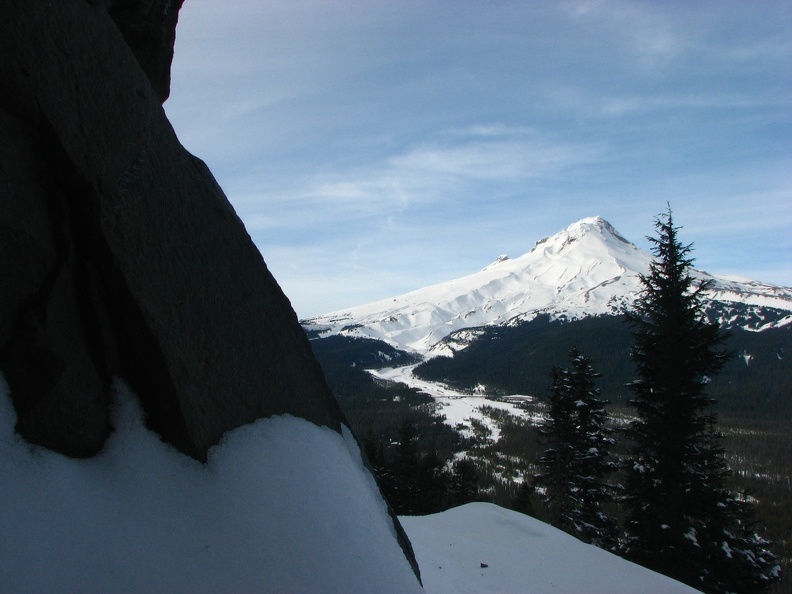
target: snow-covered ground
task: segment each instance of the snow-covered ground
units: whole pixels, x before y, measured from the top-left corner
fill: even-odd
[[[529,414],[514,403],[490,400],[483,395],[467,394],[455,390],[441,383],[421,379],[414,376],[413,371],[417,365],[399,367],[378,369],[369,371],[373,377],[383,380],[403,383],[429,395],[441,406],[440,414],[445,415],[447,424],[455,428],[459,423],[470,427],[470,419],[476,419],[491,430],[490,438],[496,442],[499,438],[499,430],[497,424],[480,410],[483,405],[507,411],[514,416],[525,418]],[[522,398],[530,400],[530,396],[512,396],[512,398]]]
[[[421,568],[424,587],[428,594],[502,593],[547,594],[689,594],[697,591],[676,581],[631,563],[577,539],[535,519],[488,503],[472,503],[429,516],[400,518],[414,548]]]
[[[172,449],[144,427],[137,399],[121,383],[116,384],[115,431],[100,454],[91,459],[74,460],[27,443],[14,433],[15,415],[0,373],[0,590],[10,592],[310,592],[381,593],[422,591],[397,543],[384,503],[362,461],[355,439],[289,416],[264,419],[228,433],[203,465]],[[425,591],[433,594],[465,592],[681,593],[693,590],[581,542],[534,519],[490,504],[476,503],[430,516],[401,518],[421,564]]]
[[[355,439],[290,416],[267,418],[228,433],[203,465],[168,447],[142,425],[142,413],[135,398],[122,386],[117,386],[114,424],[116,429],[99,456],[85,460],[70,459],[27,443],[14,433],[15,415],[0,374],[0,592],[36,592],[420,592],[420,586],[396,540],[393,524],[370,474],[365,470]]]

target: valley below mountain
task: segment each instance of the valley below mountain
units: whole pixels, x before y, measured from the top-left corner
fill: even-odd
[[[528,253],[512,260],[503,256],[477,273],[384,300],[301,321],[316,349],[324,339],[347,340],[348,363],[372,368],[417,363],[415,378],[442,383],[464,392],[479,391],[493,396],[521,394],[540,396],[547,387],[550,369],[561,361],[573,345],[591,359],[600,373],[602,394],[614,403],[625,404],[631,395],[625,386],[632,378],[630,327],[623,317],[641,291],[641,275],[647,274],[652,256],[631,243],[601,217],[591,217],[574,223],[550,238],[540,239]],[[702,298],[707,320],[730,332],[727,345],[733,356],[721,373],[711,379],[710,392],[717,399],[721,413],[762,418],[792,417],[792,288],[775,286],[753,280],[716,275],[694,270],[695,282],[708,284]]]
[[[625,385],[635,377],[631,359],[631,329],[624,317],[641,290],[641,275],[648,273],[651,257],[624,238],[605,220],[595,216],[575,223],[553,236],[538,241],[530,252],[513,260],[503,257],[474,274],[395,297],[302,321],[316,354],[357,435],[367,439],[369,453],[386,462],[403,437],[404,423],[412,423],[419,455],[437,456],[451,473],[457,460],[472,460],[478,474],[478,498],[545,518],[539,503],[525,493],[540,453],[538,424],[546,413],[544,399],[550,388],[552,367],[563,363],[573,345],[592,361],[615,429],[625,426],[635,412],[627,405],[631,395]],[[721,372],[709,379],[709,394],[715,398],[732,477],[730,487],[747,493],[757,504],[760,532],[772,538],[786,565],[792,557],[792,467],[788,456],[792,442],[792,289],[746,279],[720,276],[694,270],[695,282],[708,284],[703,300],[707,320],[730,332],[726,345],[733,355]]]

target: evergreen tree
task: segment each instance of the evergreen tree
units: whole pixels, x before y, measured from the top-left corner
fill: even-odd
[[[418,450],[418,436],[415,425],[406,417],[399,427],[399,440],[390,463],[382,463],[377,474],[385,495],[394,511],[401,515],[419,515],[439,512],[447,507],[448,497],[448,475],[445,469],[445,462],[438,455],[434,448],[420,454]],[[377,455],[383,457],[381,452]]]
[[[615,548],[617,533],[617,523],[604,509],[605,504],[614,500],[615,486],[606,482],[607,477],[616,470],[617,464],[610,459],[610,449],[613,444],[612,429],[607,426],[610,417],[604,408],[607,402],[599,398],[600,392],[594,381],[602,375],[594,370],[589,360],[574,348],[569,352],[570,366],[566,371],[568,387],[575,406],[574,459],[574,481],[577,493],[573,517],[576,537],[605,549]]]
[[[392,507],[397,514],[412,515],[416,513],[415,504],[417,497],[417,471],[418,467],[417,436],[414,426],[406,417],[399,426],[399,441],[392,462],[386,465],[382,476],[387,498]]]
[[[627,508],[626,538],[622,550],[629,559],[707,592],[763,592],[777,575],[777,559],[766,549],[767,543],[752,533],[751,509],[723,488],[729,473],[707,387],[710,378],[720,370],[728,356],[723,347],[724,335],[704,319],[701,296],[708,283],[695,284],[691,274],[691,246],[680,244],[670,210],[655,221],[658,237],[652,239],[654,260],[647,276],[642,277],[643,291],[628,318],[633,327],[634,345],[632,353],[637,378],[629,385],[635,397],[631,402],[639,416],[627,430],[634,444],[629,458],[625,501]]]
[[[467,458],[462,458],[453,462],[449,488],[450,506],[456,506],[475,501],[479,498],[479,478],[475,463],[471,460]]]
[[[561,369],[554,367],[551,372],[552,378],[550,393],[546,399],[547,413],[539,426],[540,444],[546,448],[538,460],[539,472],[534,475],[534,484],[540,492],[543,501],[549,513],[549,523],[553,526],[568,532],[573,532],[572,511],[575,505],[574,471],[572,464],[574,456],[574,403],[565,381],[565,375]]]
[[[583,540],[604,548],[612,548],[616,541],[616,521],[605,512],[604,504],[613,499],[613,488],[604,481],[615,468],[615,464],[609,460],[609,450],[612,444],[610,429],[606,427],[608,416],[594,381],[601,375],[594,371],[590,361],[574,347],[569,353],[570,367],[553,370],[553,381],[548,402],[548,413],[540,430],[546,449],[538,461],[542,471],[535,476],[535,484],[544,488],[543,498],[549,510],[551,524],[574,535]]]
[[[431,448],[429,451],[419,456],[418,464],[415,470],[414,479],[414,490],[413,501],[411,506],[413,514],[420,515],[436,513],[448,508],[449,480],[444,461],[439,457],[435,448]]]
[[[512,500],[510,506],[511,509],[530,516],[535,517],[535,512],[532,500],[534,491],[531,487],[527,476],[524,479],[519,486],[516,494]]]
[[[384,452],[382,440],[375,440],[372,432],[370,428],[364,440],[364,451],[372,467],[377,474],[384,465]]]

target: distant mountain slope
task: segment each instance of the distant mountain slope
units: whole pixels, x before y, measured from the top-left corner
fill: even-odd
[[[430,356],[449,353],[466,347],[476,328],[515,324],[547,313],[551,318],[570,320],[605,314],[616,315],[628,308],[640,291],[640,275],[648,271],[651,255],[629,242],[601,217],[590,217],[577,222],[556,234],[538,241],[530,252],[512,260],[502,256],[479,272],[388,299],[303,320],[304,327],[318,336],[342,334],[380,339],[396,347]],[[702,271],[693,271],[698,280],[712,282],[707,309],[710,317],[727,326],[759,331],[792,324],[792,288],[779,287],[743,278],[711,275]]]

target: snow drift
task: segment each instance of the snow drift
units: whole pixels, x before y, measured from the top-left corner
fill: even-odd
[[[426,591],[431,594],[501,592],[577,594],[687,594],[698,591],[676,581],[624,560],[605,551],[584,543],[565,533],[535,519],[488,503],[472,503],[437,514],[421,517],[401,517],[402,522],[412,542],[422,570],[422,577]]]
[[[26,442],[14,433],[15,417],[4,380],[0,374],[0,585],[7,592],[416,592],[422,590],[398,542],[384,502],[363,463],[354,437],[289,416],[263,419],[230,432],[210,452],[205,466],[176,451],[143,426],[141,410],[135,399],[120,382],[115,388],[114,432],[96,458],[74,460]]]

